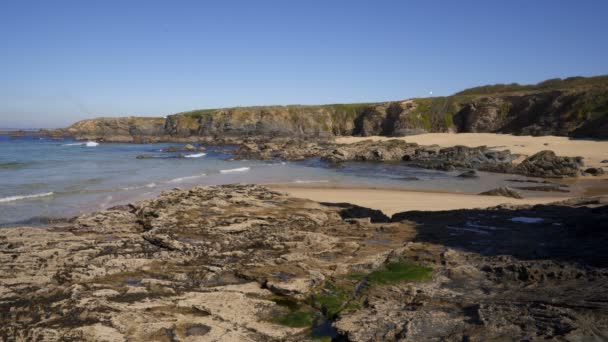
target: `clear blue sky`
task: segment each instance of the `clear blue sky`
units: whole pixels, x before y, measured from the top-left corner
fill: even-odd
[[[428,1],[312,1],[60,1],[13,1],[0,3],[0,127],[59,127],[83,118],[126,115],[161,116],[190,109],[269,104],[312,104],[395,100],[429,95],[448,95],[464,88],[491,83],[534,83],[551,77],[584,76],[608,73],[608,0]]]

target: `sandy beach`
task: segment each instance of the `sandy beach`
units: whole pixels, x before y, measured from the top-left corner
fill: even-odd
[[[470,147],[474,147],[484,145],[500,150],[508,149],[513,153],[520,154],[528,156],[543,150],[551,150],[560,156],[582,156],[586,166],[591,167],[608,166],[608,164],[602,164],[602,160],[608,160],[608,141],[580,140],[571,139],[567,137],[549,136],[542,136],[538,137],[530,136],[517,136],[505,134],[481,133],[429,133],[424,134],[393,138],[389,137],[374,136],[368,137],[340,137],[336,139],[336,143],[346,144],[353,143],[365,140],[381,140],[398,139],[422,145],[438,145],[442,147],[449,147],[457,145],[462,145]]]
[[[345,202],[380,210],[389,216],[395,213],[414,210],[435,211],[459,209],[485,208],[503,204],[513,204],[517,205],[549,203],[566,199],[566,197],[549,196],[543,197],[518,199],[496,196],[486,196],[470,194],[420,191],[397,189],[334,187],[276,184],[269,187],[274,190],[287,193],[295,197],[304,198],[316,201],[338,203]]]
[[[461,193],[420,191],[404,189],[323,186],[280,184],[272,185],[273,189],[285,192],[294,196],[318,201],[335,202],[348,202],[363,206],[381,210],[388,215],[403,211],[416,210],[434,211],[458,209],[484,208],[504,204],[539,204],[559,201],[571,197],[605,195],[608,191],[606,176],[598,177],[587,176],[565,181],[571,185],[573,191],[565,197],[551,194],[541,197],[518,199],[496,196],[485,196]],[[484,145],[500,150],[508,149],[517,154],[528,156],[543,150],[552,150],[561,156],[583,156],[588,167],[599,167],[608,165],[601,162],[608,159],[608,141],[573,140],[566,137],[548,136],[540,137],[485,133],[464,133],[458,134],[442,133],[425,134],[394,138],[377,136],[367,137],[338,137],[336,143],[347,144],[368,140],[381,140],[398,139],[425,145],[438,145],[444,147],[459,145],[474,147]]]

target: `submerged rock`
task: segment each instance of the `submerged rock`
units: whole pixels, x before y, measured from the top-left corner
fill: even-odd
[[[141,154],[136,156],[136,159],[145,159],[154,158],[154,156],[150,154]]]
[[[519,193],[512,189],[508,187],[500,187],[495,189],[494,189],[480,193],[479,195],[492,196],[500,196],[521,199],[523,198]]]
[[[462,178],[478,178],[478,175],[476,171],[474,170],[468,170],[458,175],[457,177]]]

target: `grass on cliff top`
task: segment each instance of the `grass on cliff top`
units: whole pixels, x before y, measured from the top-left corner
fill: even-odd
[[[457,93],[454,95],[485,95],[505,93],[518,92],[546,91],[557,90],[562,90],[569,89],[574,90],[583,89],[591,87],[608,87],[608,75],[601,75],[603,76],[587,77],[571,77],[563,79],[559,78],[549,79],[536,84],[528,85],[521,85],[517,83],[488,85],[476,87],[464,90]]]

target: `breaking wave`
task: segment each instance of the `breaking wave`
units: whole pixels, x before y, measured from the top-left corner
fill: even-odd
[[[221,173],[225,173],[242,172],[248,171],[251,169],[248,167],[240,167],[242,168],[228,169],[218,171]]]
[[[29,199],[44,197],[46,197],[54,195],[54,193],[52,192],[48,192],[46,193],[42,193],[29,195],[25,195],[11,196],[3,198],[0,198],[0,203],[10,202],[15,201]]]
[[[207,175],[203,173],[203,174],[198,175],[181,177],[169,180],[168,183],[177,183],[188,180],[204,177]]]
[[[195,154],[190,154],[183,156],[186,158],[197,158],[202,157],[206,155],[206,153],[199,153]]]

